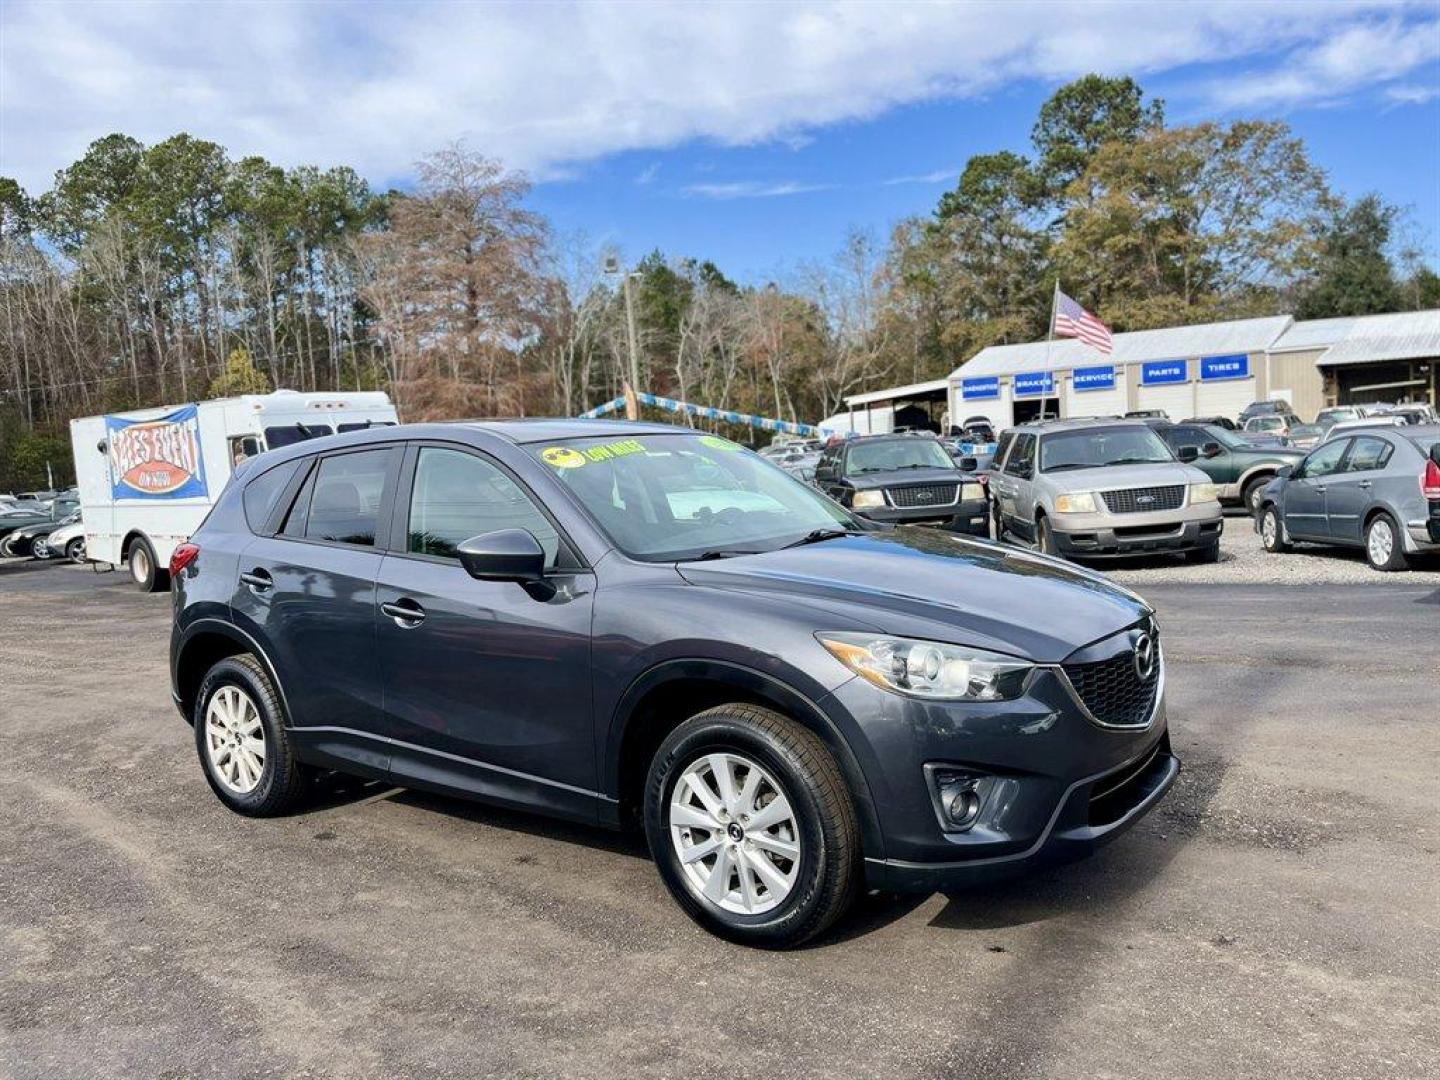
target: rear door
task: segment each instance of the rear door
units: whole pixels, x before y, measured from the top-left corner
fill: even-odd
[[[403,452],[399,444],[365,447],[316,457],[303,477],[290,485],[295,492],[274,534],[253,540],[239,557],[239,581],[231,607],[238,622],[255,632],[274,664],[296,730],[312,753],[373,775],[383,775],[389,759],[382,738],[382,689],[376,644],[375,584],[382,557],[376,537],[386,535]]]
[[[1032,432],[1021,432],[1016,435],[998,479],[997,499],[1004,527],[1025,539],[1033,539],[1033,487],[1037,438]]]
[[[1320,447],[1304,459],[1299,468],[1300,477],[1293,476],[1285,487],[1284,500],[1285,529],[1290,537],[1330,540],[1330,533],[1326,513],[1326,496],[1332,476],[1340,466],[1350,443],[1349,439],[1339,438]]]
[[[591,618],[594,580],[529,489],[499,461],[471,447],[440,443],[414,445],[406,455],[394,530],[379,574],[377,635],[380,670],[383,674],[385,731],[394,741],[391,774],[398,782],[458,787],[492,798],[588,820],[595,819],[595,742],[591,711]],[[475,580],[462,567],[455,549],[466,538],[513,527],[528,530],[545,549],[555,596],[538,600],[517,583]]]
[[[1362,541],[1362,529],[1365,513],[1375,498],[1375,481],[1389,462],[1395,448],[1385,439],[1374,435],[1354,437],[1350,450],[1343,463],[1343,470],[1332,474],[1327,484],[1326,511],[1329,535],[1333,540],[1358,544]]]

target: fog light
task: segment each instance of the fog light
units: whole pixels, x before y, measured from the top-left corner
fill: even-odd
[[[953,768],[926,766],[936,810],[945,831],[965,831],[975,825],[981,816],[989,796],[996,783],[996,778]]]

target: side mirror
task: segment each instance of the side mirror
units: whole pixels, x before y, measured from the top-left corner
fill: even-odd
[[[1179,461],[1187,464],[1192,463],[1200,458],[1200,449],[1193,445],[1183,445],[1178,448],[1176,454]]]
[[[977,471],[979,466],[978,459],[973,456],[964,456],[959,459],[958,464],[959,468],[965,472],[973,472]]]
[[[535,599],[548,599],[556,593],[555,586],[545,580],[545,553],[537,539],[527,529],[511,528],[471,537],[457,546],[457,553],[467,573],[477,580],[520,583]]]
[[[1276,476],[1280,478],[1291,478],[1295,473],[1295,466],[1289,465],[1283,465],[1276,471]]]
[[[1204,444],[1201,449],[1203,456],[1207,458],[1211,458],[1219,456],[1223,451],[1221,444],[1215,441],[1211,441]]]

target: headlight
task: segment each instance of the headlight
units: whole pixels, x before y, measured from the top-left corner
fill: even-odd
[[[938,700],[1005,701],[1019,696],[1033,665],[1025,661],[977,649],[905,638],[853,633],[817,634],[818,639],[834,656],[854,672],[882,688],[913,697]]]
[[[856,509],[883,507],[885,503],[883,492],[879,490],[868,490],[866,491],[856,491],[853,496],[852,505]]]
[[[964,482],[961,486],[960,497],[961,501],[967,501],[984,500],[986,496],[984,486],[978,483]]]
[[[1213,483],[1203,482],[1189,484],[1190,500],[1191,505],[1218,502],[1219,486]]]
[[[1055,502],[1055,509],[1057,513],[1092,513],[1097,512],[1094,492],[1076,492],[1057,496]]]

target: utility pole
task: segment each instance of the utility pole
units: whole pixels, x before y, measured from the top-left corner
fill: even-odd
[[[638,419],[638,411],[638,407],[632,405],[634,395],[640,392],[637,334],[630,281],[632,277],[638,276],[637,272],[622,269],[617,256],[606,256],[603,270],[607,275],[620,274],[622,278],[622,284],[626,313],[628,354],[629,364],[629,382],[627,398],[627,414],[633,411],[637,414],[628,416],[629,419]]]

